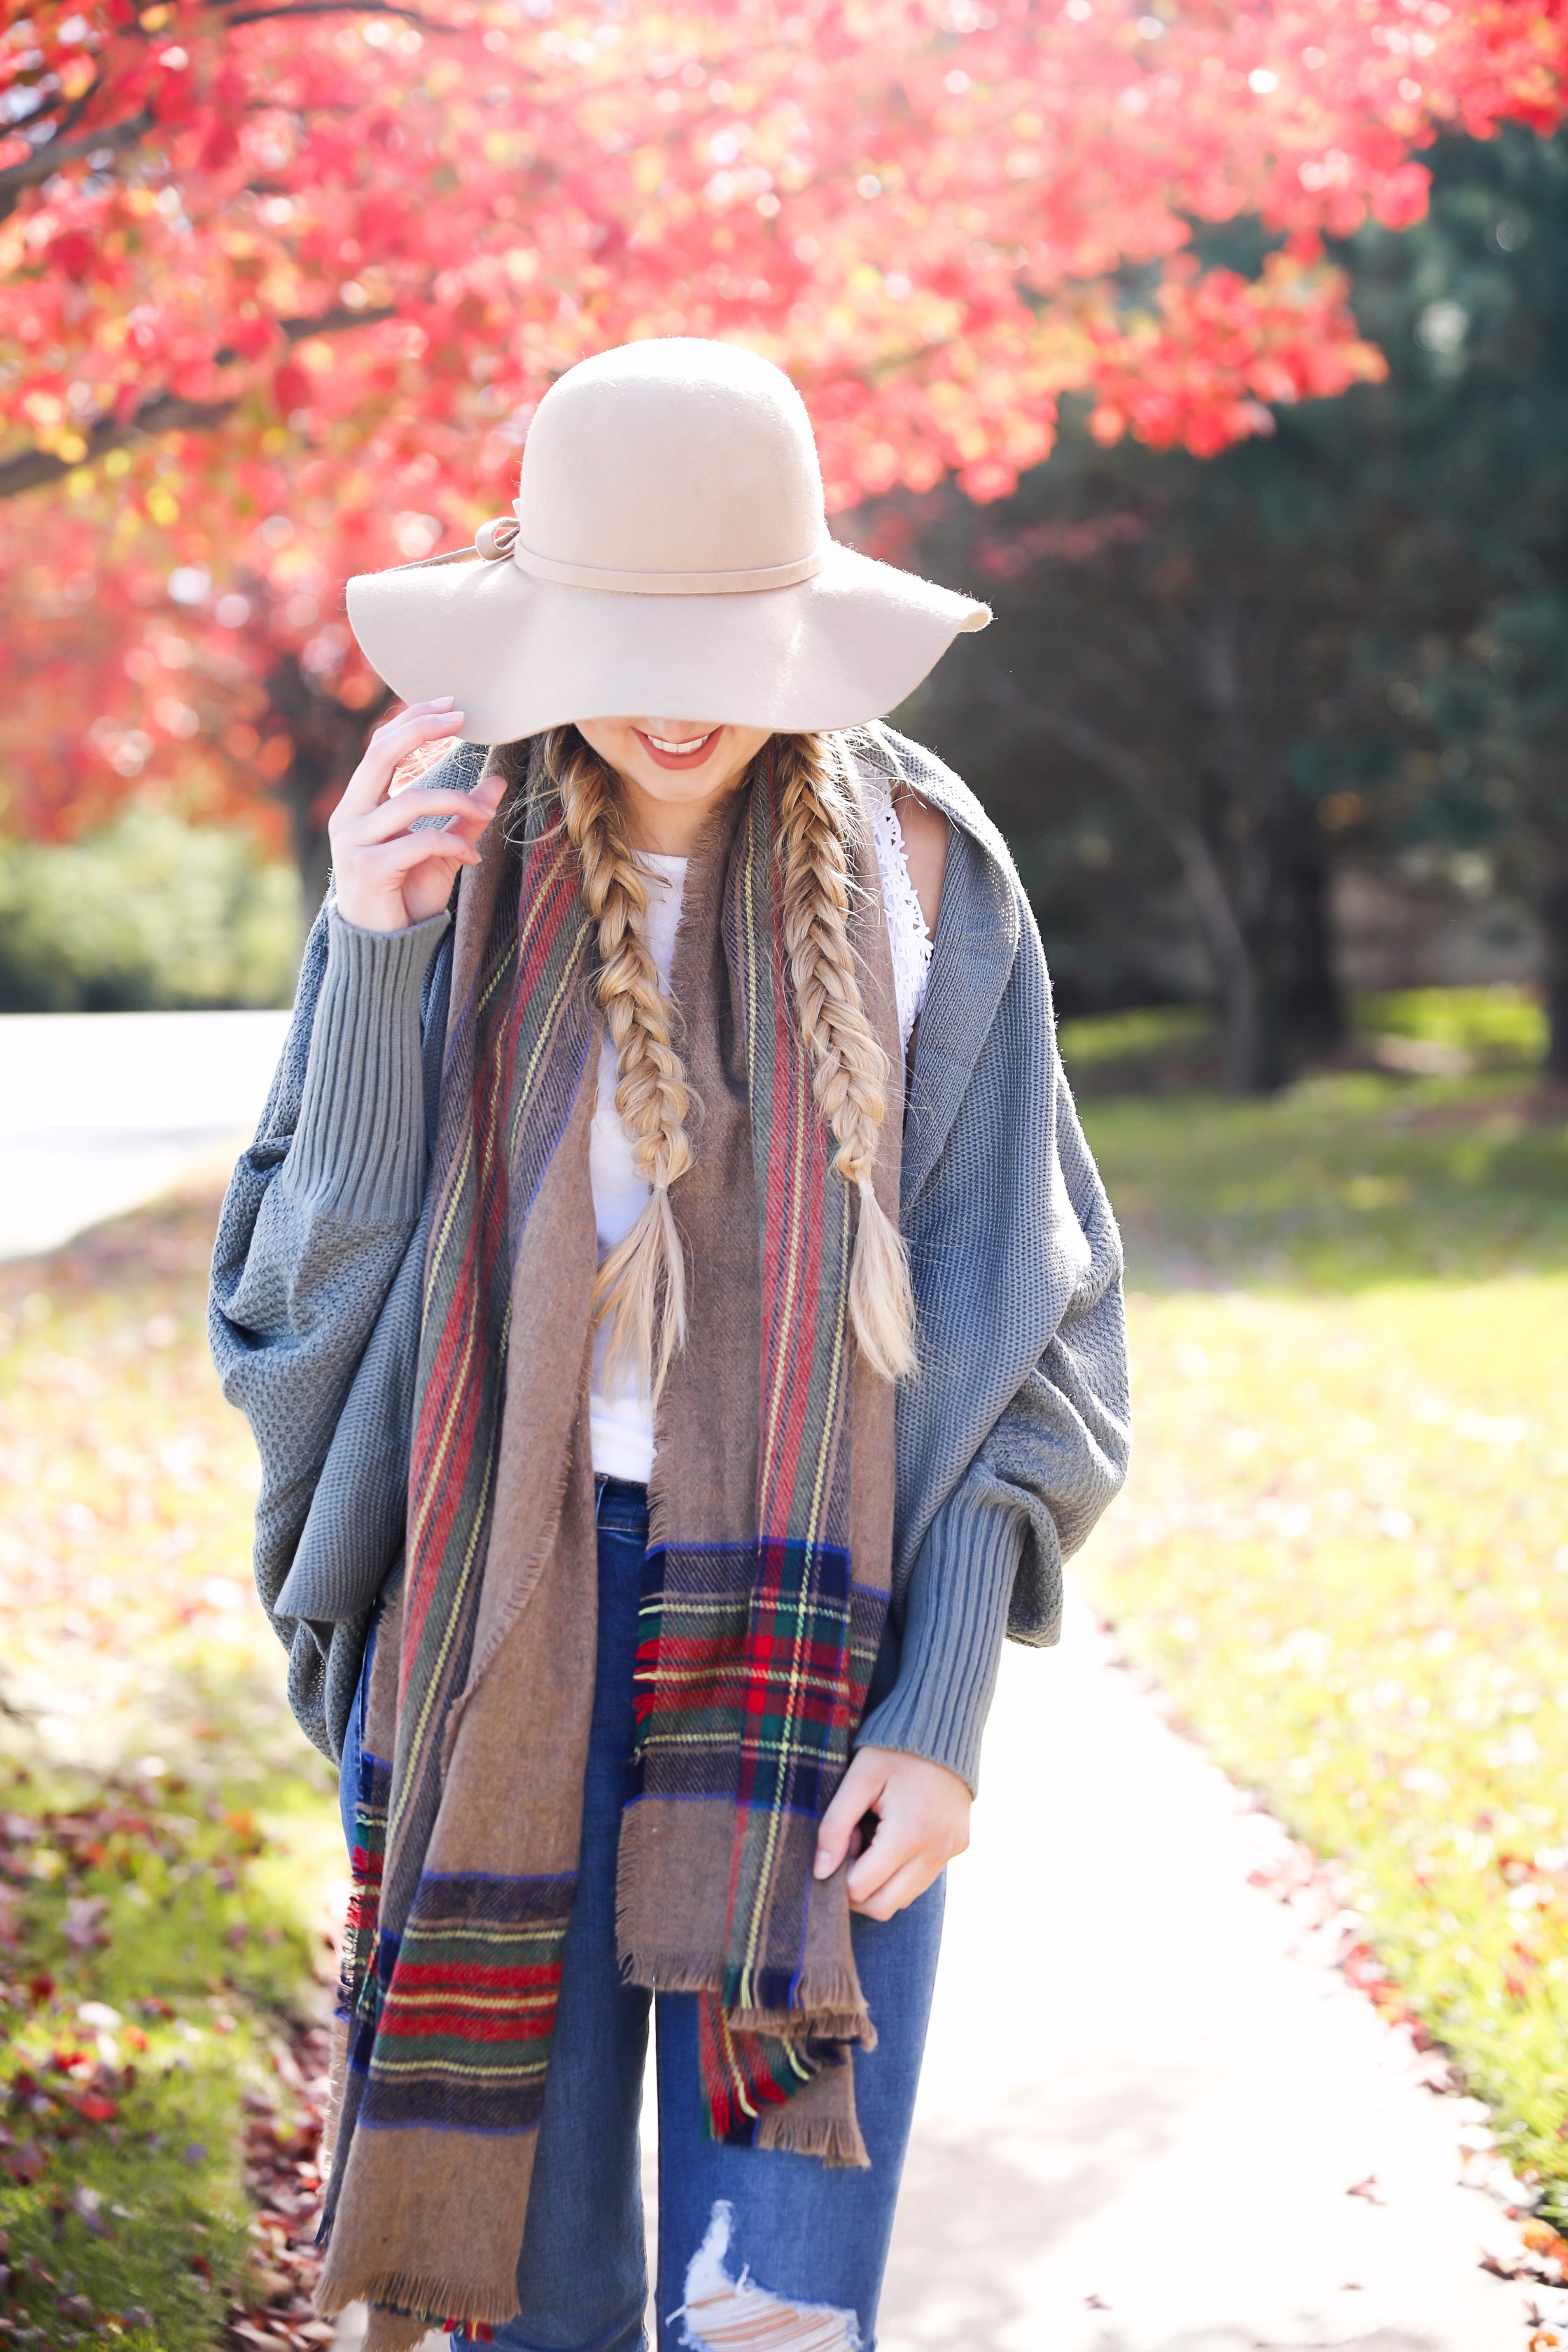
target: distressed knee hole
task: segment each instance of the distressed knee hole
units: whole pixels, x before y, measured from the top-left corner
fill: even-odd
[[[725,2265],[733,2225],[733,2208],[725,2200],[714,2204],[706,2236],[688,2267],[683,2310],[675,2315],[685,2320],[682,2343],[691,2352],[861,2352],[861,2338],[855,2311],[794,2300],[759,2286],[745,2269],[735,2278]]]

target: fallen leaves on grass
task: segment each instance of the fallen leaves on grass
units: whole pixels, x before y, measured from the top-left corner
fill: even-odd
[[[121,1219],[46,1260],[0,1268],[0,1608],[8,1630],[0,1676],[6,1705],[0,1750],[110,1774],[142,1751],[168,1772],[194,1770],[193,1747],[216,1746],[205,1768],[249,1764],[241,1749],[293,1748],[273,1637],[255,1601],[248,1570],[257,1456],[243,1418],[223,1401],[205,1341],[205,1293],[215,1209],[186,1204]]]
[[[244,2154],[247,2186],[258,2210],[252,2226],[257,2262],[246,2292],[232,2304],[228,2332],[233,2341],[253,2352],[301,2352],[332,2343],[335,2328],[316,2313],[311,2298],[321,2263],[315,2242],[321,2210],[320,2144],[327,2084],[329,2039],[323,2029],[305,2029],[289,2044],[273,2044],[273,2065],[290,2094],[291,2121],[283,2121],[275,2100],[258,2090],[247,2092]]]
[[[316,2027],[300,2027],[293,2048],[264,2027],[245,1985],[201,1970],[228,1943],[213,1906],[246,1906],[253,1926],[263,1919],[246,1873],[263,1845],[249,1813],[212,1807],[201,1815],[172,1810],[188,1792],[165,1782],[156,1804],[136,1805],[111,1790],[96,1804],[0,1812],[0,1878],[27,1891],[15,1916],[18,1960],[59,1953],[56,1965],[0,1977],[0,2217],[8,2226],[5,2279],[0,2282],[0,2343],[62,2347],[154,2305],[160,2352],[194,2352],[213,2343],[211,2311],[203,2305],[247,2272],[246,2215],[231,2147],[242,2118],[248,2181],[259,2197],[258,2230],[271,2258],[265,2277],[239,2291],[232,2316],[293,2352],[331,2341],[310,2307],[324,2037]],[[128,1905],[152,1883],[184,1912],[168,1946],[140,1926],[153,1905]],[[138,1963],[168,1971],[171,1949],[188,1964],[163,1978],[177,2000],[154,1992],[106,1999],[101,1987],[137,1982]],[[272,1985],[297,1981],[298,1956],[272,1947]]]
[[[222,1402],[205,1348],[203,1307],[215,1205],[163,1207],[120,1221],[44,1262],[0,1269],[0,1606],[7,1623],[3,1685],[0,1810],[0,2347],[57,2352],[115,2325],[162,2352],[245,2347],[240,2323],[294,2352],[331,2338],[310,2307],[319,2049],[282,2042],[291,2004],[312,1998],[324,1884],[341,1852],[329,1775],[288,1719],[280,1654],[250,1590],[249,1549],[256,1457],[242,1420]],[[249,2177],[262,2188],[261,2223],[282,2246],[250,2280],[256,2237],[241,2177],[241,2137]]]

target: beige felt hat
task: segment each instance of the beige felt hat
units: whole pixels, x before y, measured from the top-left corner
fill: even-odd
[[[856,725],[889,712],[924,677],[957,634],[986,625],[987,606],[832,541],[827,531],[820,472],[806,408],[784,373],[754,354],[719,341],[679,338],[635,342],[577,363],[542,400],[527,437],[514,517],[483,526],[473,548],[354,578],[347,585],[348,614],[369,663],[407,701],[455,696],[470,741],[507,741],[579,719],[650,716],[808,731]]]

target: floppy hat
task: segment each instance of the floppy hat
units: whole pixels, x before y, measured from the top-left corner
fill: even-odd
[[[482,526],[471,548],[351,579],[348,614],[367,659],[395,693],[410,702],[451,694],[466,715],[465,738],[480,742],[512,740],[575,719],[649,714],[796,732],[849,727],[890,711],[927,674],[957,634],[986,625],[987,606],[830,540],[818,462],[805,406],[785,373],[756,354],[711,340],[673,338],[633,342],[577,363],[555,382],[538,406],[525,446],[514,516]]]

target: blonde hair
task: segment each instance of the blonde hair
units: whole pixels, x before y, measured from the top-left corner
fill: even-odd
[[[849,1293],[850,1316],[858,1343],[872,1370],[893,1381],[915,1370],[913,1300],[904,1244],[877,1199],[873,1181],[880,1129],[886,1115],[890,1068],[863,1010],[848,930],[850,896],[847,845],[855,814],[837,739],[819,733],[775,738],[778,851],[782,875],[784,934],[799,1023],[813,1060],[815,1097],[838,1146],[835,1164],[859,1196]]]
[[[693,1163],[686,1126],[694,1108],[647,933],[647,890],[626,836],[613,775],[573,727],[545,737],[542,765],[560,797],[565,830],[582,863],[585,903],[598,926],[600,961],[597,992],[616,1055],[616,1109],[632,1140],[635,1165],[652,1189],[646,1209],[600,1267],[595,1296],[595,1322],[608,1324],[607,1365],[637,1370],[657,1397],[686,1332],[685,1265],[668,1190]],[[850,890],[847,851],[856,813],[836,739],[816,733],[773,738],[784,936],[801,1032],[813,1059],[814,1096],[837,1144],[836,1165],[859,1201],[847,1303],[856,1339],[871,1370],[894,1381],[914,1370],[913,1304],[904,1244],[876,1198],[872,1178],[891,1071],[862,1008],[848,929]]]

